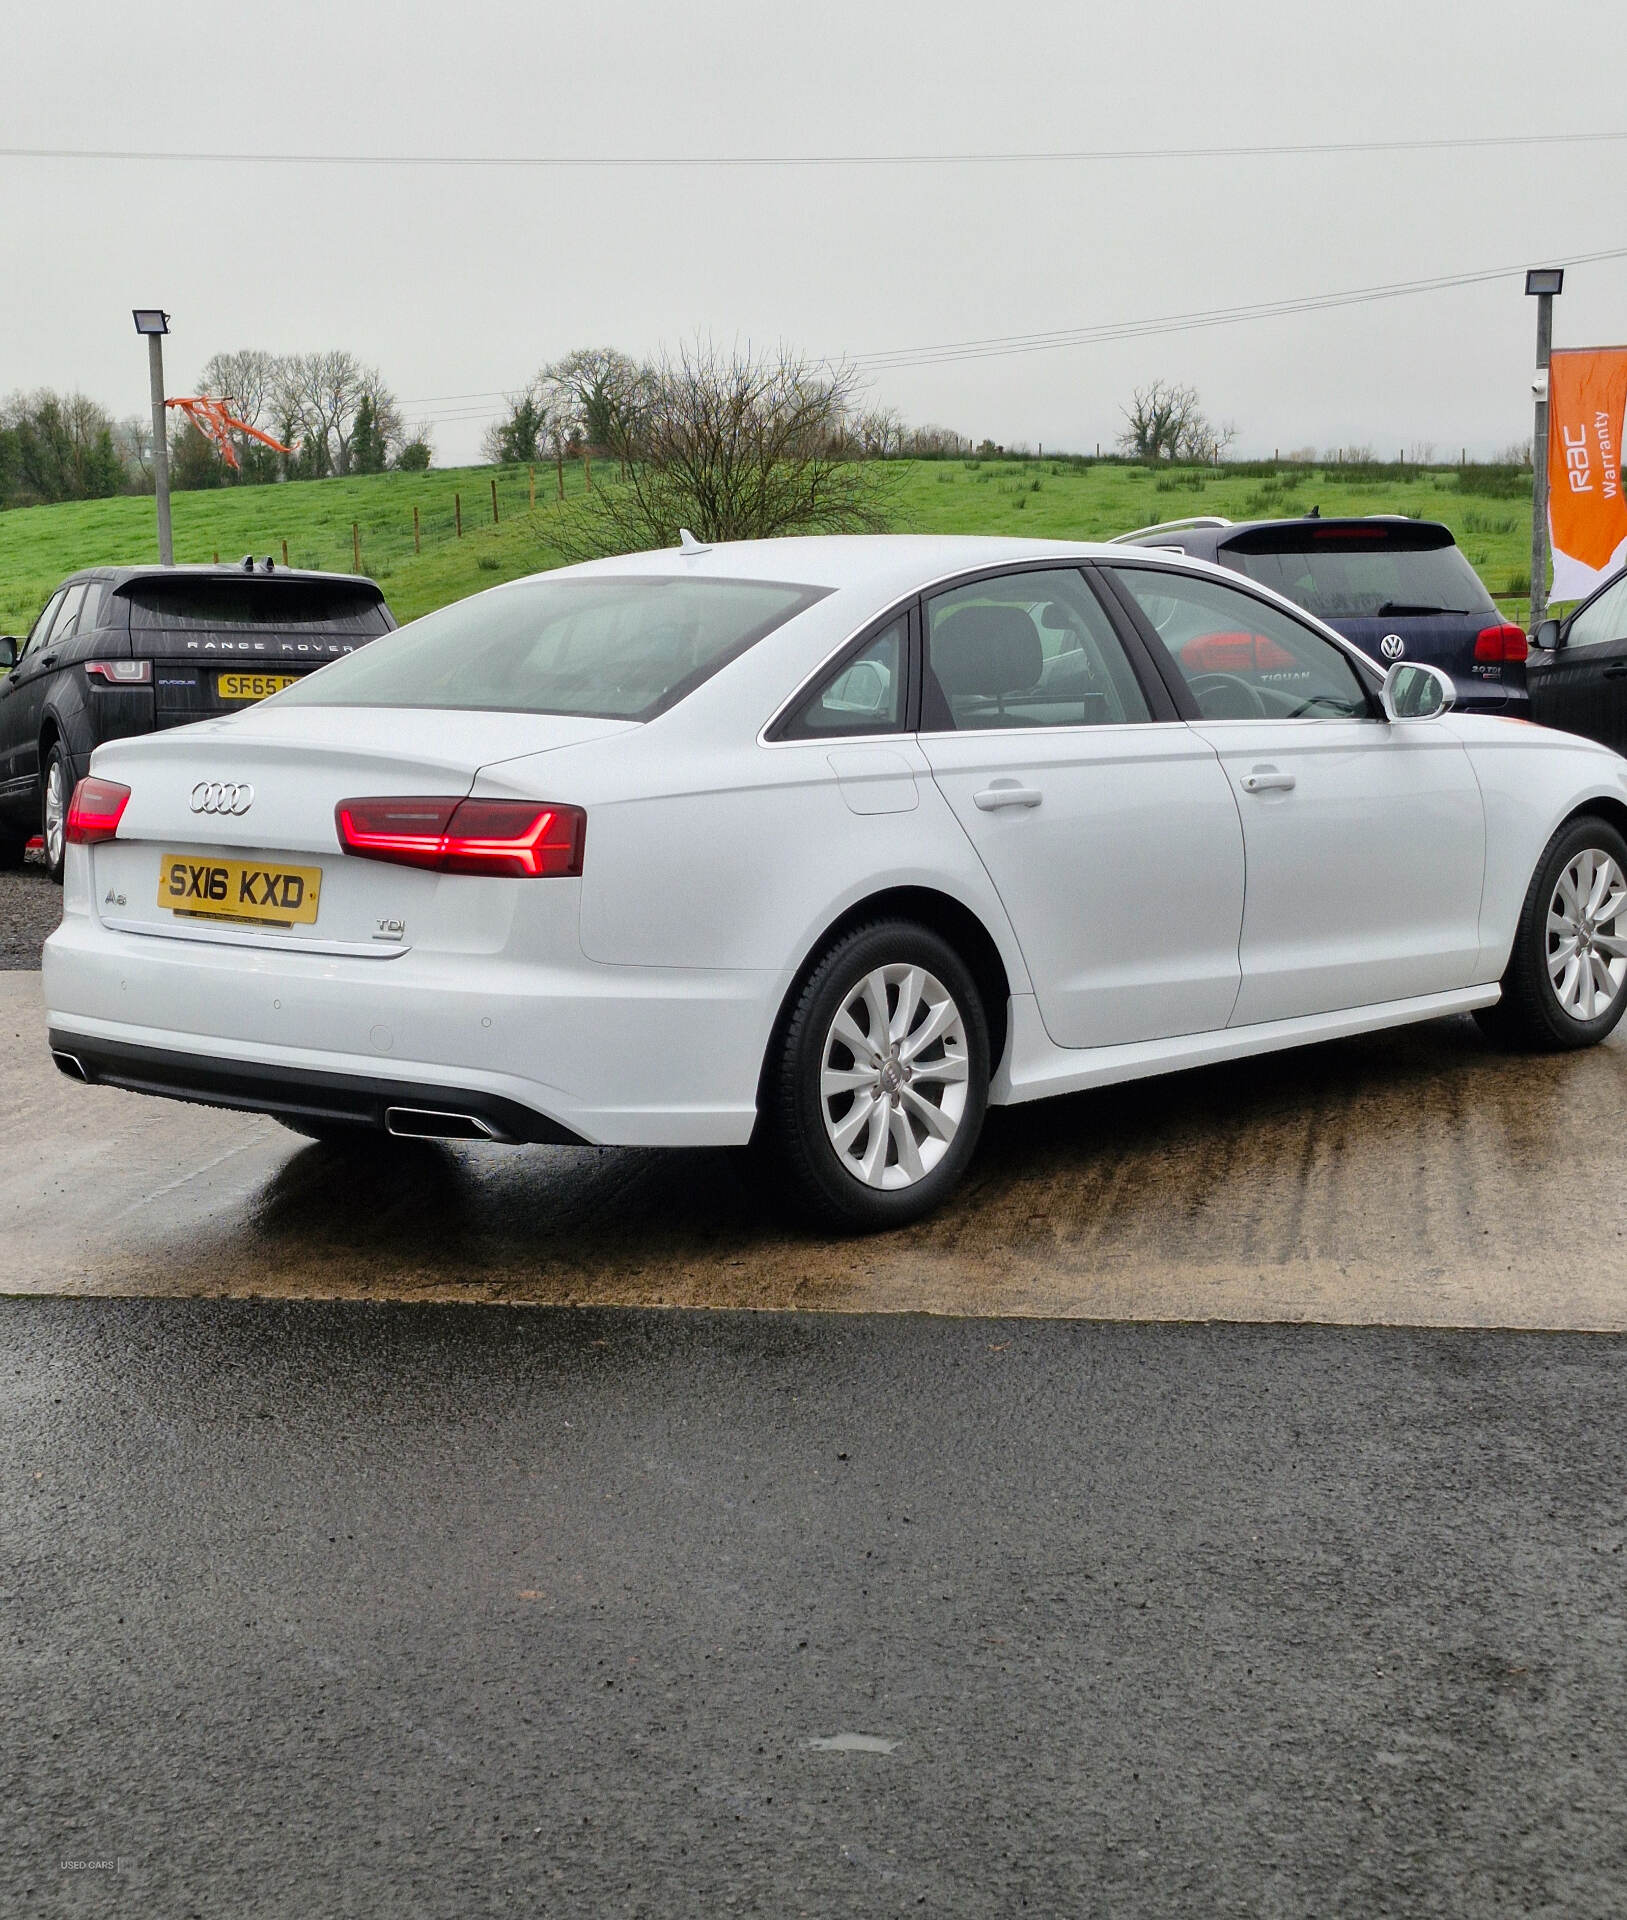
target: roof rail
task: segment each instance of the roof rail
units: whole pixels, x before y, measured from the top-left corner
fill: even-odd
[[[1221,528],[1236,524],[1225,516],[1191,516],[1141,527],[1114,537],[1107,544],[1134,543],[1146,535],[1194,529]]]

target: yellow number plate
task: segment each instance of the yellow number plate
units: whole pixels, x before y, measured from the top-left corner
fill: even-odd
[[[224,700],[257,701],[297,683],[299,675],[260,673],[223,673],[217,676],[217,689],[220,698]]]
[[[161,862],[157,905],[183,915],[237,920],[286,926],[316,922],[321,879],[321,869],[260,864],[248,861],[165,854]]]

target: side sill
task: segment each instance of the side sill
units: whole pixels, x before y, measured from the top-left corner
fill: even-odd
[[[1044,1032],[1033,995],[1013,995],[1010,1004],[1011,1036],[1003,1062],[991,1086],[991,1103],[1004,1105],[1110,1085],[1127,1081],[1469,1012],[1497,1003],[1501,988],[1496,981],[1448,992],[1287,1020],[1110,1047],[1070,1050],[1055,1047]]]

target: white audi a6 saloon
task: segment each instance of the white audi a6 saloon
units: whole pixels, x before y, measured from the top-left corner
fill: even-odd
[[[989,1103],[1009,1103],[1468,1010],[1496,1037],[1559,1049],[1602,1040],[1627,1005],[1627,762],[1591,743],[1507,720],[1454,714],[1447,676],[1421,664],[1380,671],[1340,637],[1267,589],[1176,553],[996,539],[820,538],[705,546],[683,545],[504,584],[404,627],[245,712],[99,748],[71,803],[64,921],[44,952],[50,1047],[63,1070],[89,1082],[265,1113],[319,1140],[378,1133],[506,1142],[759,1146],[803,1208],[836,1225],[895,1226],[935,1205],[967,1168]]]

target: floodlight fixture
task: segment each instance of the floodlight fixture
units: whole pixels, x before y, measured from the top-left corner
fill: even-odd
[[[1525,277],[1525,292],[1527,296],[1555,296],[1563,294],[1565,268],[1559,267],[1527,270]]]
[[[136,331],[141,335],[155,336],[167,334],[169,315],[161,309],[133,309],[133,317]]]

